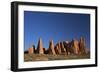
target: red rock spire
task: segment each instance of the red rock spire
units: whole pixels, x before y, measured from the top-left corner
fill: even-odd
[[[55,52],[53,40],[50,40],[49,47],[49,54],[57,55],[56,54],[56,52]]]
[[[37,50],[39,54],[44,54],[43,46],[42,41],[42,39],[40,38],[38,43]]]

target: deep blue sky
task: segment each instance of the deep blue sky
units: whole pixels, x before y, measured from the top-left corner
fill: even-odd
[[[77,13],[79,14],[73,13],[57,13],[51,12],[53,13],[49,12],[36,12],[28,11],[24,11],[24,37],[25,35],[24,40],[24,50],[26,50],[34,44],[37,49],[37,46],[39,38],[42,38],[43,43],[43,47],[48,48],[49,46],[49,40],[52,39],[54,40],[54,44],[55,44],[59,41],[66,41],[66,40],[70,41],[75,38],[75,39],[79,40],[81,36],[84,36],[86,40],[86,44],[87,48],[90,48],[90,15],[88,14],[81,14]]]

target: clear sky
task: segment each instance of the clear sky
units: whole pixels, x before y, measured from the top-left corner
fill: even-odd
[[[75,39],[79,40],[81,36],[84,36],[86,40],[86,47],[89,48],[90,48],[90,15],[88,14],[81,14],[77,13],[79,14],[73,13],[57,13],[51,12],[53,13],[49,12],[36,12],[28,11],[24,11],[24,43],[25,47],[24,45],[24,50],[26,50],[34,44],[37,49],[37,46],[39,38],[42,38],[43,46],[43,47],[47,48],[49,47],[49,43],[50,39],[53,39],[55,45],[58,41],[70,41],[75,38]]]

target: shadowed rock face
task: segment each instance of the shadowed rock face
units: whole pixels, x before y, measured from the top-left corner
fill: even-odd
[[[60,43],[61,47],[61,53],[66,53],[66,50],[64,46],[63,42]]]
[[[85,38],[83,37],[80,38],[79,46],[80,50],[80,54],[85,54],[86,53],[86,49],[85,51],[86,47]]]
[[[49,44],[49,54],[51,54],[56,55],[56,52],[55,52],[53,40],[51,40]]]
[[[44,48],[43,47],[44,54],[48,54],[48,49]]]
[[[71,54],[73,50],[71,48],[71,42],[65,41],[63,43],[64,47],[66,50],[66,54],[69,55]]]
[[[55,50],[56,54],[59,54],[59,49],[57,44],[55,47]]]
[[[72,48],[74,54],[79,54],[79,45],[78,41],[74,39],[72,42],[71,48]]]
[[[37,48],[37,53],[41,54],[45,54],[44,53],[42,42],[42,39],[40,37]]]

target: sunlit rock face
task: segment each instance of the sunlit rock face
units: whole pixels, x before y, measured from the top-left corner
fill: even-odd
[[[29,54],[33,54],[34,52],[33,53],[33,48],[29,48],[28,51]]]
[[[40,37],[37,48],[37,53],[42,54],[44,54],[43,46],[42,41],[42,39]]]
[[[32,47],[28,49],[28,53],[30,54],[34,54],[35,52],[35,46],[33,44]]]
[[[61,45],[60,40],[55,46],[55,50],[56,54],[60,54],[58,55],[62,54]]]
[[[73,41],[72,39],[71,47],[73,51],[73,54],[79,54],[79,44],[78,40],[74,39]]]
[[[58,51],[60,55],[61,53],[61,46],[59,41],[57,45],[58,45]]]
[[[49,53],[49,54],[56,55],[56,52],[55,52],[53,40],[50,40],[49,45],[49,51],[48,49]]]
[[[79,42],[80,54],[85,54],[86,53],[86,49],[85,51],[86,48],[86,45],[85,38],[83,37],[81,37]]]

